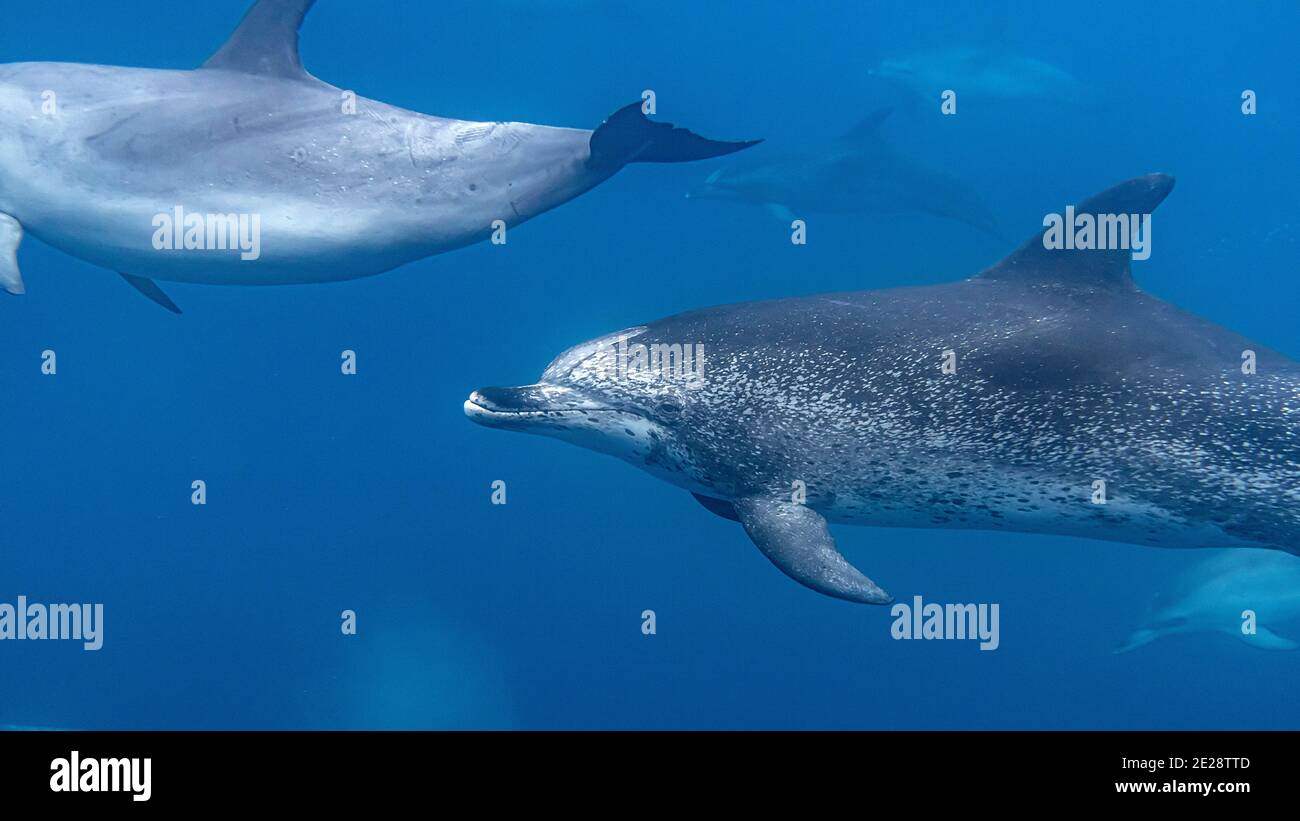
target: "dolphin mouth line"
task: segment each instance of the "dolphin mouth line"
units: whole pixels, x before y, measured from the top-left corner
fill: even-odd
[[[566,408],[562,407],[539,409],[504,409],[492,406],[475,392],[463,404],[464,413],[472,418],[510,419],[574,418],[599,413],[614,413],[617,409],[605,407],[585,408]]]

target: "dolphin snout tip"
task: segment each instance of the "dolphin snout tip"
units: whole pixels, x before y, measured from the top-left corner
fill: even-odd
[[[470,420],[485,424],[494,411],[491,401],[479,389],[471,392],[469,396],[463,403],[463,412]]]
[[[482,412],[483,408],[478,404],[477,400],[478,396],[477,392],[472,392],[469,397],[463,403],[463,411],[467,417],[473,418],[478,414]]]

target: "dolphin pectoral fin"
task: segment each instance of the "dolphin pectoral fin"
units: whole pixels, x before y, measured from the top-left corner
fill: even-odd
[[[692,493],[691,495],[705,508],[716,515],[731,521],[739,522],[741,521],[732,503],[724,500],[706,496],[700,494]]]
[[[756,546],[779,569],[801,584],[826,595],[855,602],[871,604],[887,604],[893,601],[892,597],[850,564],[838,551],[825,519],[818,513],[805,505],[763,498],[736,499],[732,504],[741,523]]]
[[[780,203],[772,202],[767,202],[763,204],[770,214],[771,214],[777,219],[788,224],[797,218],[795,214],[786,206]]]
[[[649,121],[642,109],[642,102],[638,101],[613,112],[592,134],[589,141],[590,156],[587,161],[590,167],[611,172],[631,162],[654,162],[663,163],[692,161],[726,155],[758,144],[761,140],[731,142],[711,140],[667,123]]]
[[[153,280],[145,278],[122,273],[123,279],[147,298],[171,312],[180,315],[182,311]]]
[[[17,251],[23,236],[22,226],[17,220],[8,214],[0,213],[0,284],[8,293],[18,295],[26,293],[17,261]]]
[[[1254,634],[1248,634],[1237,631],[1241,639],[1250,646],[1267,650],[1292,650],[1300,646],[1294,641],[1278,635],[1267,628],[1256,625]]]

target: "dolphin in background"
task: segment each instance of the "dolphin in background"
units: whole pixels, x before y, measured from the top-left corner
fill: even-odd
[[[1088,86],[1063,69],[1035,58],[1016,55],[998,49],[967,48],[963,49],[921,52],[907,57],[884,60],[867,74],[903,87],[918,98],[938,104],[945,89],[955,91],[959,101],[967,97],[983,101],[1054,100],[1068,103],[1082,101],[1092,97]]]
[[[1158,597],[1145,624],[1133,632],[1115,653],[1127,652],[1163,637],[1188,633],[1218,632],[1234,636],[1252,647],[1271,650],[1290,650],[1298,647],[1297,642],[1274,633],[1271,627],[1287,623],[1300,624],[1300,558],[1276,551],[1246,549],[1226,551],[1199,562],[1183,573],[1169,592]],[[1246,632],[1243,612],[1249,610],[1255,613],[1254,632]]]
[[[894,151],[880,134],[880,128],[893,110],[888,107],[877,111],[832,143],[727,166],[711,174],[700,187],[688,193],[687,198],[742,201],[761,204],[783,221],[818,213],[851,213],[872,214],[923,213],[955,220],[1001,239],[994,216],[974,189],[946,173],[926,167]]]
[[[482,241],[501,225],[514,227],[591,189],[631,162],[681,162],[725,155],[755,143],[714,141],[645,117],[638,102],[619,109],[594,131],[509,122],[472,122],[420,114],[354,95],[311,76],[300,64],[298,29],[315,0],[258,0],[226,43],[197,70],[159,70],[44,62],[0,65],[0,286],[13,295],[25,292],[16,256],[24,231],[80,259],[114,270],[153,301],[179,314],[156,280],[214,284],[268,285],[335,281],[374,275],[418,259]]]
[[[978,275],[948,284],[827,294],[707,308],[647,323],[580,344],[554,359],[535,385],[480,388],[463,404],[468,418],[485,426],[553,437],[618,457],[694,495],[708,511],[740,523],[759,550],[789,577],[823,594],[862,603],[888,604],[890,595],[840,555],[828,523],[1058,534],[1160,547],[1261,547],[1300,552],[1300,363],[1141,291],[1132,279],[1128,247],[1052,249],[1041,229],[1008,257]],[[1076,205],[1075,215],[1148,215],[1169,194],[1174,179],[1156,174],[1124,182]],[[1254,350],[1258,371],[1244,375],[1241,355]]]

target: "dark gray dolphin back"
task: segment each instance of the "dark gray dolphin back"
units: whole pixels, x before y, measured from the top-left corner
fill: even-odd
[[[1092,286],[1134,287],[1130,270],[1131,251],[1127,249],[1100,250],[1046,249],[1043,243],[1045,228],[1005,259],[977,276],[986,279],[1029,282],[1045,281]],[[1164,174],[1152,174],[1125,181],[1082,202],[1075,209],[1076,214],[1151,214],[1174,187],[1174,177]]]

